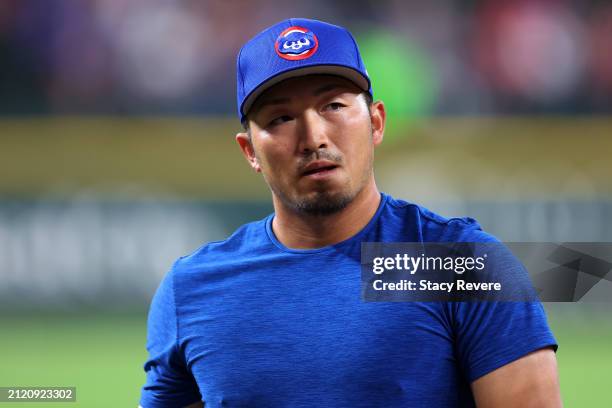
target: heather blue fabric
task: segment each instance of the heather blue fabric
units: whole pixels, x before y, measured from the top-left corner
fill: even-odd
[[[142,390],[141,404],[144,408],[184,406],[202,399],[208,407],[470,407],[475,405],[468,385],[476,379],[537,349],[557,346],[540,303],[363,303],[360,296],[360,242],[365,241],[405,242],[490,242],[496,239],[481,230],[477,222],[469,218],[445,219],[419,206],[382,194],[381,204],[372,220],[355,236],[338,244],[314,250],[291,250],[278,243],[271,230],[272,215],[263,220],[245,225],[225,241],[209,243],[189,256],[179,259],[163,280],[151,304],[147,346],[150,356],[145,365],[146,383]]]

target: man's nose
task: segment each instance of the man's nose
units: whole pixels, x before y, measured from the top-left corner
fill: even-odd
[[[329,141],[327,135],[328,130],[324,119],[315,110],[307,110],[298,121],[298,130],[300,138],[300,153],[308,154],[324,148],[328,148]]]

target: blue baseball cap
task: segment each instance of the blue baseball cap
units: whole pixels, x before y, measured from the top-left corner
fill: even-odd
[[[243,122],[247,113],[258,96],[268,88],[288,78],[312,74],[328,74],[341,76],[350,80],[363,90],[372,94],[371,82],[355,41],[349,31],[342,27],[311,19],[292,18],[280,22],[266,29],[247,42],[241,49],[237,58],[237,101],[239,118]]]

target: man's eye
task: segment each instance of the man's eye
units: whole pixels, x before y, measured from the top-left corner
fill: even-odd
[[[328,110],[337,111],[341,109],[341,108],[345,106],[341,103],[337,102],[333,102],[325,106]]]
[[[275,126],[283,123],[292,119],[291,117],[287,115],[283,115],[283,116],[278,117],[269,122],[268,126]]]

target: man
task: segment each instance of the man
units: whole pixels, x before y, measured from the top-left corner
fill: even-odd
[[[343,28],[308,19],[291,19],[279,23],[258,34],[241,49],[237,65],[239,116],[246,130],[235,137],[251,168],[261,173],[271,190],[275,214],[244,226],[225,241],[213,242],[178,260],[160,286],[152,302],[149,318],[147,377],[140,402],[144,408],[199,406],[297,407],[472,407],[561,407],[554,350],[556,346],[540,304],[532,302],[398,302],[362,302],[360,292],[360,246],[362,242],[495,242],[470,218],[446,219],[414,204],[395,199],[378,191],[373,172],[373,149],[383,141],[386,114],[383,102],[373,102],[370,81],[352,36]]]

